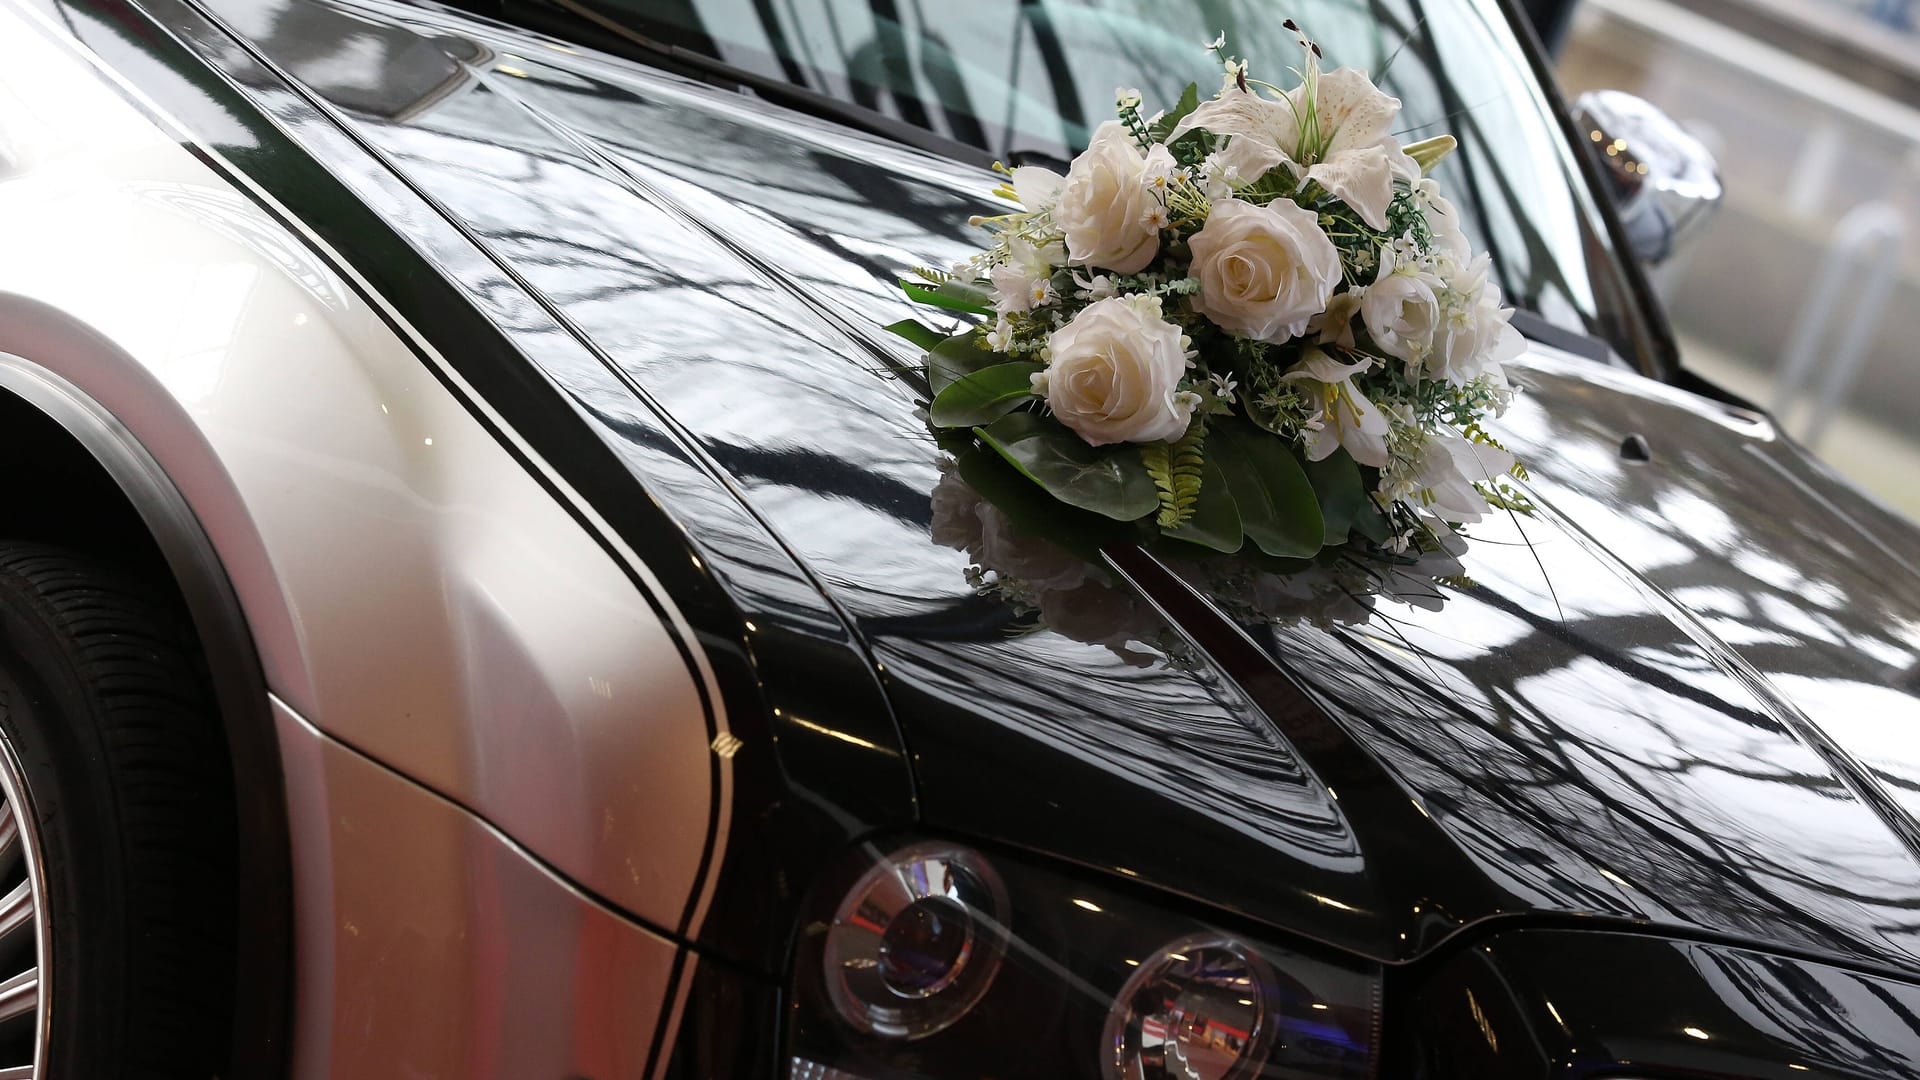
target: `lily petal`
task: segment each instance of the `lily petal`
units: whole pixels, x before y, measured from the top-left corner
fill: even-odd
[[[1302,360],[1287,372],[1282,378],[1293,381],[1309,380],[1329,384],[1342,382],[1369,369],[1373,361],[1364,359],[1356,362],[1343,364],[1323,350],[1311,348],[1304,352]]]
[[[1387,212],[1393,196],[1393,162],[1384,146],[1376,146],[1334,153],[1308,169],[1305,175],[1353,208],[1371,229],[1384,229],[1387,224]]]
[[[1051,206],[1057,199],[1064,182],[1064,177],[1052,170],[1037,166],[1023,166],[1012,169],[1010,177],[1016,196],[1024,208],[1029,211],[1037,211]]]
[[[1388,137],[1401,106],[1400,100],[1379,90],[1365,73],[1351,68],[1343,67],[1319,75],[1315,85],[1315,103],[1322,130],[1332,132],[1325,154],[1329,157],[1348,151],[1372,147]],[[1292,92],[1304,96],[1304,86]]]
[[[1229,166],[1236,170],[1241,185],[1252,184],[1276,166],[1286,166],[1290,173],[1297,173],[1296,163],[1285,153],[1261,136],[1234,135],[1226,147],[1216,153],[1217,161],[1223,168]]]
[[[1339,428],[1329,421],[1320,427],[1303,431],[1302,436],[1308,461],[1322,461],[1340,448]]]
[[[1169,144],[1191,130],[1202,129],[1222,136],[1247,136],[1265,143],[1290,156],[1297,148],[1299,133],[1292,104],[1266,99],[1253,92],[1231,89],[1214,99],[1202,103],[1175,126],[1166,140]]]

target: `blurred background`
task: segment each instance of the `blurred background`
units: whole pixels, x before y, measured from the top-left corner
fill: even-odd
[[[1920,0],[1581,0],[1570,8],[1543,3],[1535,17],[1557,56],[1557,75],[1570,102],[1584,90],[1628,90],[1663,108],[1718,156],[1726,196],[1715,214],[1653,272],[1691,369],[1775,411],[1785,426],[1840,473],[1909,516],[1920,520]]]

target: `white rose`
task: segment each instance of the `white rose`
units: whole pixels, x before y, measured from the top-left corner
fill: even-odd
[[[1383,253],[1376,281],[1363,292],[1359,301],[1361,315],[1375,344],[1389,355],[1411,362],[1423,361],[1431,348],[1442,317],[1441,306],[1436,291],[1438,280],[1418,263],[1398,263],[1389,247]]]
[[[1278,344],[1303,333],[1310,319],[1324,310],[1341,273],[1339,252],[1318,225],[1316,213],[1285,199],[1263,206],[1234,200],[1213,203],[1206,225],[1191,238],[1192,272],[1202,286],[1192,306],[1230,333]]]
[[[1159,250],[1159,233],[1148,223],[1150,210],[1158,204],[1146,181],[1147,163],[1119,121],[1108,121],[1099,126],[1087,150],[1074,159],[1054,205],[1055,220],[1064,233],[1069,256],[1073,262],[1094,265],[1128,275],[1147,267]]]
[[[1189,363],[1179,328],[1163,319],[1157,297],[1112,297],[1091,303],[1048,338],[1050,361],[1045,371],[1033,377],[1034,392],[1043,395],[1054,416],[1092,445],[1177,439],[1187,431],[1196,398],[1177,389]]]

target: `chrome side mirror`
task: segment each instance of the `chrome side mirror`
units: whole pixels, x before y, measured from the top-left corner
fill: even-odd
[[[1574,118],[1600,165],[1634,254],[1651,265],[1669,258],[1679,241],[1706,220],[1721,200],[1723,192],[1713,154],[1658,107],[1637,96],[1620,91],[1604,90],[1582,93],[1573,107]]]

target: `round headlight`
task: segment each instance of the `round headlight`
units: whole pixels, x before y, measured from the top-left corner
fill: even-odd
[[[956,1021],[984,995],[999,967],[1006,948],[1007,898],[998,876],[978,853],[951,844],[918,844],[894,853],[863,875],[838,907],[826,934],[823,958],[828,996],[838,1014],[858,1031],[910,1040],[935,1033]]]
[[[1203,937],[1177,941],[1142,963],[1123,987],[1106,1024],[1103,1041],[1109,1080],[1235,1080],[1255,1075],[1266,1058],[1266,1045],[1270,1041],[1273,980],[1265,963],[1249,948],[1229,938]]]

